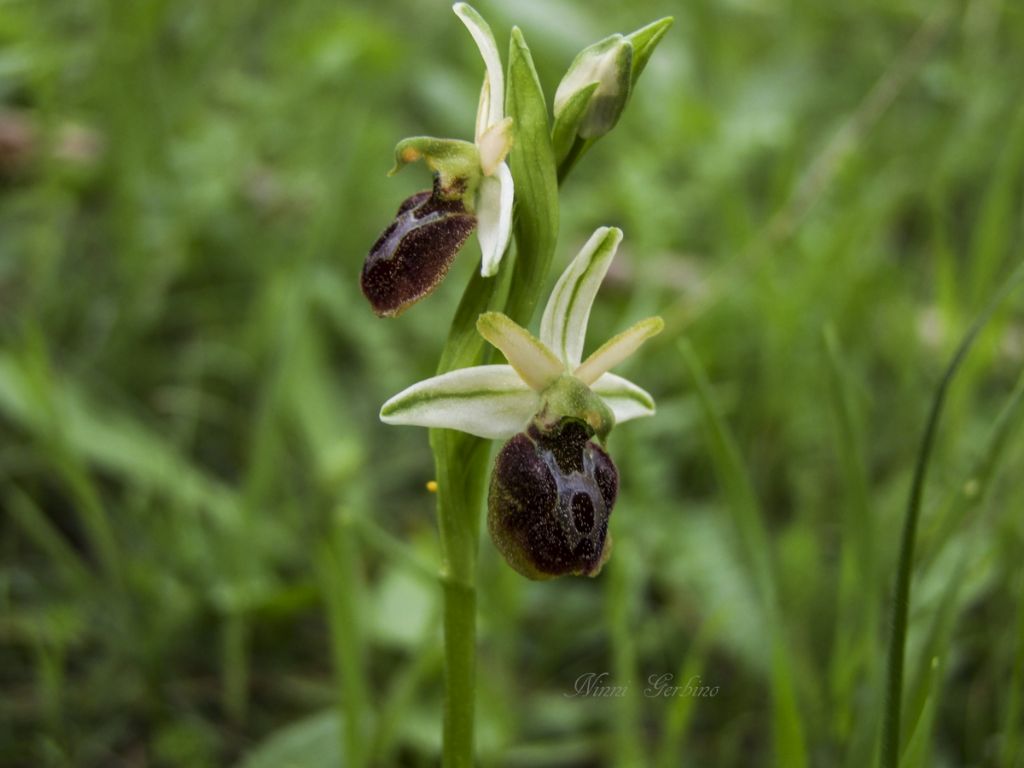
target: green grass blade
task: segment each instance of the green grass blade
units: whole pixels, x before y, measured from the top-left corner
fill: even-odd
[[[992,298],[964,336],[936,389],[918,453],[902,532],[893,602],[888,654],[888,670],[881,739],[881,763],[884,768],[898,768],[901,751],[900,730],[901,726],[904,661],[909,609],[910,589],[917,529],[925,482],[939,422],[949,387],[980,332],[1006,297],[1024,280],[1024,264],[1021,264],[1004,284],[1002,289]]]
[[[755,593],[761,595],[764,612],[763,620],[771,637],[771,686],[773,698],[773,726],[777,764],[795,768],[807,765],[803,720],[800,714],[793,678],[794,669],[785,639],[771,554],[771,545],[754,489],[745,467],[736,441],[721,414],[702,364],[690,344],[684,340],[680,344],[681,353],[697,390],[712,459],[720,483],[727,497],[742,551],[750,566],[750,576]]]
[[[856,392],[835,328],[829,324],[823,331],[823,341],[828,377],[828,403],[834,422],[833,439],[842,477],[842,500],[837,504],[841,517],[840,561],[835,600],[835,627],[829,666],[829,681],[832,728],[836,741],[844,747],[846,765],[864,765],[875,748],[877,710],[873,702],[857,693],[877,681],[871,665],[877,653],[878,607],[881,593],[874,548],[876,531],[867,469],[864,458],[867,454],[860,425],[863,417],[857,407]]]
[[[1008,136],[993,169],[986,191],[977,223],[974,228],[968,263],[970,267],[970,303],[976,307],[993,288],[993,281],[1009,252],[1015,229],[1013,225],[1015,213],[1019,205],[1018,186],[1024,164],[1024,106],[1020,106],[1013,117]]]
[[[88,566],[30,496],[15,485],[7,494],[4,506],[11,518],[31,541],[50,558],[54,565],[64,576],[71,589],[79,589],[93,582],[94,576]]]
[[[1009,695],[1004,722],[999,764],[1004,768],[1017,768],[1022,764],[1020,743],[1021,737],[1020,718],[1024,696],[1024,575],[1017,579],[1017,614],[1014,641],[1013,671],[1009,689]]]
[[[661,728],[661,741],[656,762],[657,768],[678,768],[683,753],[686,733],[692,719],[698,699],[693,696],[675,696],[666,706]],[[680,665],[676,676],[673,680],[674,684],[684,686],[700,675],[716,637],[721,618],[713,615],[701,625]]]
[[[338,713],[344,736],[339,742],[346,757],[346,765],[359,768],[368,764],[367,743],[364,726],[370,711],[370,706],[366,673],[367,666],[364,635],[364,623],[359,598],[365,591],[360,572],[360,556],[351,513],[339,509],[335,516],[335,530],[330,541],[323,543],[317,554],[317,563],[330,632],[332,654],[338,690]]]

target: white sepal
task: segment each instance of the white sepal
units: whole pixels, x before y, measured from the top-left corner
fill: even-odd
[[[475,41],[486,66],[486,78],[489,89],[486,124],[482,126],[484,130],[494,124],[501,121],[504,115],[504,76],[498,49],[490,27],[474,8],[463,2],[453,5],[453,10],[467,28]],[[478,133],[480,128],[478,120]]]
[[[651,395],[643,389],[624,378],[610,373],[605,373],[589,388],[606,403],[613,413],[617,424],[637,418],[649,416],[655,414],[655,404]]]
[[[485,73],[481,89],[476,118],[474,135],[475,141],[479,141],[480,137],[484,134],[488,127],[488,123],[490,115],[490,89],[489,78],[486,72]]]
[[[507,365],[488,365],[460,369],[416,383],[388,400],[381,408],[380,417],[383,423],[455,429],[487,439],[506,438],[523,430],[539,407],[539,396],[525,384],[513,368]]]
[[[588,386],[592,384],[604,374],[630,356],[648,339],[660,333],[664,326],[663,320],[659,317],[651,317],[637,323],[608,341],[592,354],[575,370],[573,375]]]
[[[572,369],[580,364],[589,316],[596,294],[622,239],[622,231],[616,228],[603,227],[597,229],[560,277],[553,290],[543,313],[540,330],[540,339]]]
[[[511,173],[506,163],[502,162],[498,166],[494,175],[481,177],[477,197],[477,234],[482,254],[481,273],[485,278],[496,274],[508,245],[511,234],[514,187]]]
[[[500,312],[485,312],[477,319],[477,329],[484,338],[503,353],[510,364],[524,382],[537,392],[542,391],[566,372],[560,360],[541,342],[527,330]]]

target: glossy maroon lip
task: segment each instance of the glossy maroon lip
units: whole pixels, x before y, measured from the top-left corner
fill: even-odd
[[[420,192],[406,199],[399,208],[393,221],[376,241],[365,260],[361,276],[361,288],[376,314],[383,317],[397,316],[409,306],[432,292],[447,274],[454,258],[475,228],[477,221],[475,216],[467,212],[461,200],[448,200],[440,196],[436,180],[434,190]]]
[[[488,528],[495,545],[514,569],[529,578],[541,579],[564,575],[597,575],[606,558],[608,522],[617,496],[618,472],[611,458],[593,439],[594,431],[579,419],[565,418],[550,430],[543,430],[536,423],[507,441],[496,459],[488,499]]]

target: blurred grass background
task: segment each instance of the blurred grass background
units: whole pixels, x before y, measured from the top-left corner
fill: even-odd
[[[471,242],[440,291],[394,322],[375,319],[355,286],[363,257],[402,199],[430,182],[420,167],[386,178],[396,140],[419,133],[470,138],[482,68],[473,45],[444,2],[0,0],[0,764],[14,766],[338,766],[355,741],[382,766],[435,766],[440,742],[440,631],[430,456],[424,431],[379,425],[376,411],[387,396],[432,373],[460,290],[478,258]],[[518,23],[531,46],[548,99],[577,49],[671,13],[677,22],[652,61],[619,127],[585,159],[563,190],[558,270],[597,225],[621,225],[627,238],[593,314],[591,339],[603,339],[646,314],[662,313],[669,330],[623,371],[656,395],[659,416],[618,429],[610,440],[623,485],[612,526],[616,553],[599,579],[528,584],[481,543],[479,750],[484,766],[870,766],[881,708],[887,602],[910,473],[932,390],[966,323],[1020,258],[1024,148],[1024,8],[1002,0],[700,0],[480,2],[500,41]],[[925,503],[912,604],[905,727],[909,766],[1022,766],[1024,450],[1017,431],[1024,341],[1019,300],[985,333],[953,390]],[[649,676],[716,687],[715,697],[647,697]],[[629,692],[619,697],[571,697],[578,676],[592,671]],[[347,730],[340,713],[362,701],[361,722]]]

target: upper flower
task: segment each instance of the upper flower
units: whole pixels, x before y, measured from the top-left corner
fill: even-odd
[[[510,238],[514,190],[511,172],[505,159],[512,146],[512,118],[504,116],[504,77],[499,53],[490,27],[476,11],[466,3],[456,3],[452,9],[469,30],[484,60],[485,74],[477,113],[474,142],[421,136],[404,140],[396,146],[394,174],[408,163],[423,160],[434,174],[433,192],[417,194],[404,202],[394,222],[389,226],[374,245],[363,267],[362,290],[379,315],[395,315],[433,290],[447,272],[456,254],[476,225],[482,253],[481,274],[486,277],[496,274]]]
[[[587,325],[594,298],[623,237],[617,228],[600,228],[595,232],[556,283],[543,314],[538,338],[503,314],[491,311],[480,316],[477,324],[478,332],[505,355],[508,365],[483,365],[453,371],[419,382],[386,401],[379,415],[385,423],[450,428],[491,439],[508,437],[524,430],[530,422],[555,424],[566,417],[584,422],[602,441],[615,423],[655,413],[652,396],[633,383],[609,371],[631,355],[642,343],[662,330],[664,324],[658,316],[642,320],[605,343],[583,361],[582,356]]]

